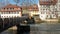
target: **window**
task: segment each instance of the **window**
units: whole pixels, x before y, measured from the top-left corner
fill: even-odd
[[[8,14],[8,12],[4,12],[4,14]]]
[[[0,13],[3,14],[3,12]]]
[[[43,5],[40,6],[43,7]]]
[[[8,7],[7,10],[9,9]]]
[[[4,15],[4,17],[5,17],[5,16]]]
[[[10,11],[10,8],[9,9]]]
[[[5,11],[5,8],[4,9]]]
[[[41,14],[44,14],[44,12],[41,12]]]
[[[19,12],[16,12],[16,14],[19,14]]]
[[[51,13],[54,14],[54,12]]]
[[[10,15],[10,12],[9,13]]]
[[[52,16],[55,17],[55,15]]]
[[[42,10],[41,8],[40,10]]]
[[[1,15],[1,11],[0,13]]]
[[[47,17],[49,17],[48,14]]]
[[[3,16],[2,15],[2,17],[3,17]]]
[[[14,8],[10,8],[10,10],[14,10]]]
[[[41,17],[43,17],[42,15]]]
[[[9,17],[10,17],[10,16],[9,15]]]
[[[4,14],[6,13],[5,11]]]
[[[10,14],[13,14],[13,12],[10,12]]]
[[[13,12],[13,14],[16,14],[16,12]]]
[[[45,10],[44,8],[43,10]]]
[[[8,16],[7,15],[7,17],[8,17]]]

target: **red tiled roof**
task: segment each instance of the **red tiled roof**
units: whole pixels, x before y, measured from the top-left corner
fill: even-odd
[[[28,9],[30,11],[38,11],[38,5],[31,5],[33,6],[29,6]]]
[[[38,5],[34,4],[35,5],[26,6],[22,6],[23,11],[24,10],[33,11],[38,11]]]
[[[22,8],[22,10],[24,10],[28,9],[28,6],[21,6]]]
[[[21,11],[21,7],[19,6],[14,5],[10,4],[9,5],[2,7],[0,11],[4,12],[8,11],[13,11],[13,12],[16,11]],[[9,9],[9,8],[13,8],[13,10],[10,9],[10,10]],[[18,8],[19,8],[19,9],[18,10]]]
[[[0,12],[11,12],[20,11],[22,10],[12,10],[8,11],[10,10],[4,11],[6,10],[1,10]]]
[[[5,8],[20,8],[20,6],[13,5],[11,4],[7,4],[9,5],[2,7]]]
[[[42,0],[44,1],[40,0],[39,3],[40,1],[40,5],[55,5],[56,4],[58,0]]]

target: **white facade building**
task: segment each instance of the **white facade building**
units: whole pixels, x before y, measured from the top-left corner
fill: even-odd
[[[0,17],[2,18],[6,18],[17,17],[21,17],[21,8],[15,5],[10,5],[12,4],[8,5],[0,9]]]
[[[59,18],[60,16],[60,0],[58,0],[57,4],[58,16]]]
[[[41,0],[40,0],[38,4],[40,15],[39,13],[40,17],[39,15],[40,19],[44,20],[50,18],[57,18],[57,14],[56,16],[57,12],[56,14],[57,8],[57,6],[52,4],[51,5],[47,3],[49,2],[45,2],[45,5],[44,3],[40,3]]]

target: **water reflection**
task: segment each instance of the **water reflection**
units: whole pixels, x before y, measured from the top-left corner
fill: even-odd
[[[60,23],[52,24],[44,23],[40,23],[42,24],[30,24],[30,32],[26,32],[23,34],[60,34]],[[1,33],[4,34],[6,33],[7,34],[15,34],[16,31],[12,32],[13,31],[7,31],[5,32]],[[21,24],[21,26],[22,26],[22,25]],[[28,26],[28,25],[27,24],[27,26]]]
[[[42,24],[30,25],[30,33],[33,34],[60,34],[60,23],[55,24],[51,24],[43,23]]]

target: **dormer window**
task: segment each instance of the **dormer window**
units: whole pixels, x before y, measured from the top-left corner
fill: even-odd
[[[14,8],[10,8],[10,10],[14,10]]]
[[[12,10],[12,8],[9,9]]]
[[[5,11],[5,8],[4,9]]]
[[[13,7],[12,9],[14,9]]]
[[[8,8],[7,9],[8,11]]]

